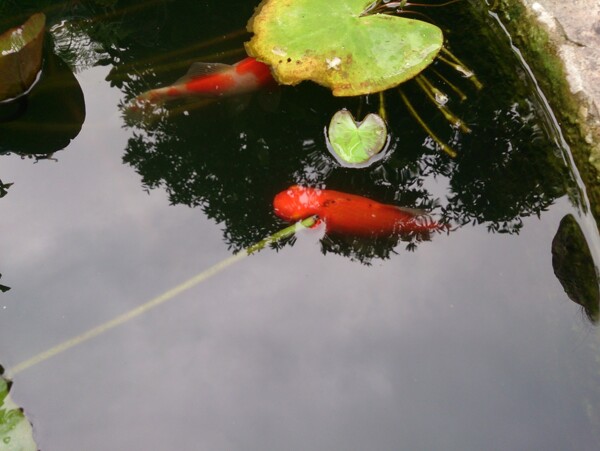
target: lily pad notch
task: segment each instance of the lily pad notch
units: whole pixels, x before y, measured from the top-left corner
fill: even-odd
[[[272,67],[275,79],[281,84],[294,85],[308,79],[331,89],[334,96],[356,96],[380,92],[394,87],[414,77],[431,64],[443,46],[443,33],[437,26],[423,21],[384,14],[363,15],[372,4],[372,0],[338,0],[334,2],[325,2],[321,0],[263,0],[248,24],[248,30],[255,35],[245,44],[247,53]]]

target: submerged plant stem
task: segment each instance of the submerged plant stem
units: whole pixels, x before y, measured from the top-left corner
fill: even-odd
[[[130,321],[158,306],[163,304],[227,268],[250,255],[262,249],[269,244],[277,242],[294,234],[300,229],[313,226],[316,222],[316,216],[311,216],[270,236],[234,255],[230,256],[177,286],[141,305],[79,335],[71,338],[12,367],[7,373],[12,378],[17,374],[30,368],[87,341]]]
[[[445,63],[456,70],[461,73],[466,77],[474,84],[477,89],[483,89],[483,84],[479,81],[474,72],[470,69],[460,60],[451,52],[443,46],[440,51],[440,53],[436,58]],[[444,56],[440,55],[443,54]]]
[[[459,98],[461,102],[466,100],[467,96],[462,90],[452,83],[438,71],[432,68],[432,72],[455,93]]]
[[[383,120],[387,122],[387,114],[385,102],[385,97],[382,91],[379,94],[379,115]]]
[[[455,151],[446,144],[438,137],[435,134],[427,125],[423,120],[418,114],[402,90],[399,88],[399,93],[402,99],[409,111],[413,117],[436,143],[440,146],[442,150],[450,156],[450,157],[455,158],[457,155],[456,151]]]
[[[444,105],[438,101],[438,97],[446,95],[438,89],[423,75],[418,75],[415,79],[418,84],[425,93],[426,95],[444,116],[448,122],[459,128],[464,133],[470,133],[471,131],[465,123]]]
[[[270,244],[275,243],[291,236],[295,234],[299,230],[303,228],[309,228],[315,225],[317,221],[317,216],[311,216],[279,231],[268,237],[249,247],[244,250],[249,255],[261,250],[266,246]]]

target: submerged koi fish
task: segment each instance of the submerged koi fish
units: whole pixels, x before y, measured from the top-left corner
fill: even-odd
[[[233,65],[217,63],[193,63],[187,74],[170,86],[150,90],[139,95],[133,102],[133,106],[148,103],[159,103],[166,100],[192,96],[209,97],[229,96],[248,93],[270,84],[274,83],[269,66],[258,61],[254,58],[248,57]]]
[[[295,185],[276,195],[273,202],[275,214],[279,217],[289,222],[297,221],[316,214],[325,224],[327,232],[358,236],[386,237],[401,233],[425,233],[446,227],[434,221],[422,211],[404,208],[380,203],[365,197],[345,193],[337,191],[304,187]]]

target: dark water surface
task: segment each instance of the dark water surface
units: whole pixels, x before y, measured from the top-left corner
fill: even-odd
[[[86,6],[47,8],[52,37],[47,59],[61,75],[46,85],[81,88],[86,108],[70,94],[68,126],[61,137],[71,142],[66,148],[40,160],[57,140],[35,141],[37,126],[26,123],[20,131],[0,122],[0,180],[13,184],[0,202],[0,282],[12,289],[0,295],[0,363],[9,370],[35,355],[147,302],[286,225],[272,214],[272,196],[294,183],[338,189],[405,206],[425,208],[454,227],[449,234],[435,234],[430,241],[370,242],[323,236],[323,229],[300,231],[294,240],[243,259],[144,315],[15,374],[11,395],[32,420],[37,443],[42,450],[238,450],[302,449],[321,450],[597,450],[600,446],[600,338],[592,303],[586,309],[571,300],[558,277],[581,289],[599,284],[555,269],[576,266],[558,250],[557,231],[566,214],[577,219],[594,255],[598,256],[598,233],[586,211],[585,193],[571,169],[569,153],[544,102],[493,16],[479,3],[456,5],[432,16],[448,35],[450,49],[475,70],[484,87],[481,91],[437,62],[435,68],[455,80],[470,98],[448,104],[474,130],[468,135],[453,130],[411,83],[405,89],[411,100],[440,136],[460,153],[455,161],[442,154],[409,115],[395,91],[386,94],[392,140],[389,157],[366,169],[341,168],[326,150],[322,129],[338,108],[377,110],[377,99],[333,99],[325,89],[308,85],[282,89],[275,109],[266,108],[258,97],[200,107],[181,105],[151,123],[124,121],[123,104],[146,89],[167,84],[184,74],[190,63],[208,55],[229,63],[244,56],[227,53],[246,40],[243,34],[201,46],[202,41],[244,27],[256,2],[156,1],[98,1]],[[0,9],[6,24],[13,16]],[[19,5],[26,16],[29,1]]]

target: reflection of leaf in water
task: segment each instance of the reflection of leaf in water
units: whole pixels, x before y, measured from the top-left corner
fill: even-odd
[[[1,179],[0,182],[0,198],[4,197],[8,192],[8,189],[14,184],[12,183],[3,183]]]
[[[0,451],[36,451],[38,448],[34,441],[32,429],[31,425],[25,416],[22,409],[17,406],[10,398],[9,393],[12,383],[3,377],[3,370],[0,365]]]
[[[0,101],[16,97],[27,91],[34,82],[42,64],[42,50],[46,16],[40,12],[32,16],[22,25],[0,34],[0,81]]]
[[[4,285],[0,284],[0,291],[2,292],[6,292],[10,290],[11,288]],[[2,274],[0,274],[0,279],[2,278]]]
[[[44,156],[63,149],[79,134],[85,119],[85,103],[82,90],[71,70],[62,60],[48,51],[40,80],[28,95],[16,100],[24,103],[21,114],[17,117],[4,122],[0,122],[0,154],[10,152],[26,155]]]
[[[591,322],[596,323],[600,317],[600,293],[598,272],[583,232],[574,217],[569,214],[562,219],[557,232],[552,242],[552,263],[555,274],[570,299],[574,302],[582,306]]]

